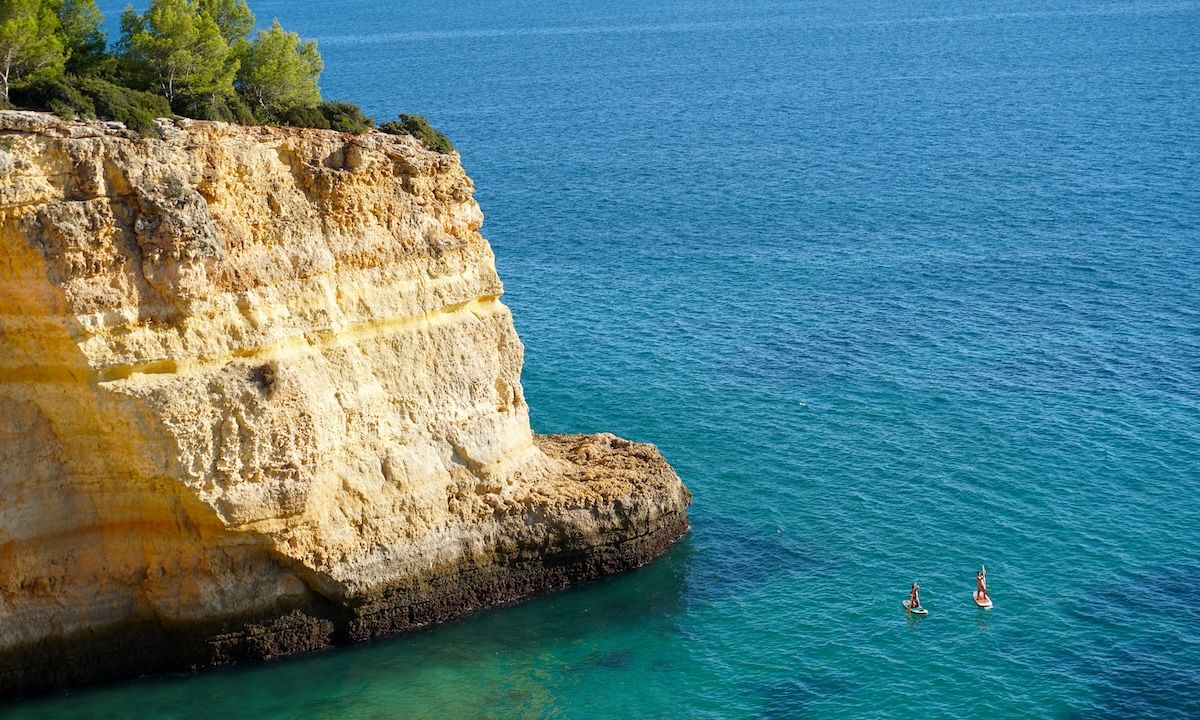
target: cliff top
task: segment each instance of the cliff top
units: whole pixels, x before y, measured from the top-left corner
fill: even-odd
[[[457,153],[441,153],[429,148],[414,135],[389,133],[378,129],[372,129],[362,134],[314,128],[268,125],[247,125],[207,120],[199,120],[181,117],[159,118],[154,121],[157,135],[147,135],[128,128],[121,121],[76,118],[65,119],[51,113],[32,110],[0,110],[0,135],[12,133],[29,133],[69,139],[108,137],[131,141],[151,142],[178,138],[182,132],[207,129],[227,135],[243,132],[250,136],[303,138],[345,142],[368,138],[374,141],[410,148],[420,153],[443,158],[457,157]],[[0,151],[4,151],[3,137],[0,137]]]

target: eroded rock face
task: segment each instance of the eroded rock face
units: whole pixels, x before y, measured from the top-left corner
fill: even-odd
[[[280,655],[398,632],[564,584],[641,565],[686,532],[689,494],[655,448],[607,436],[534,437],[520,383],[522,354],[468,179],[456,158],[428,152],[410,138],[163,120],[163,139],[146,139],[102,123],[68,123],[37,113],[0,112],[0,695],[162,669]]]

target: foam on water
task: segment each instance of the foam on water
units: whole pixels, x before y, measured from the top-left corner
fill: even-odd
[[[421,111],[456,141],[473,176],[527,355],[526,389],[538,431],[610,431],[658,443],[695,492],[694,533],[660,562],[635,573],[401,639],[286,662],[125,684],[3,708],[12,717],[657,717],[1138,717],[1200,717],[1200,612],[1194,598],[1200,551],[1200,2],[1026,0],[914,2],[910,0],[552,2],[259,2],[253,9],[323,43],[326,94],[359,102],[379,116]],[[969,598],[979,562],[987,561],[996,610],[979,612]],[[899,603],[912,579],[921,581],[930,616],[906,620]]]

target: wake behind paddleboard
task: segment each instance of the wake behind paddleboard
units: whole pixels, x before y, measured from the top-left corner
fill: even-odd
[[[985,599],[981,602],[979,592],[975,591],[973,594],[973,598],[975,602],[980,608],[987,609],[992,609],[993,605],[990,597]]]
[[[914,609],[910,609],[910,600],[907,599],[902,601],[902,606],[912,614],[919,615],[927,615],[928,611],[925,607],[918,607]]]

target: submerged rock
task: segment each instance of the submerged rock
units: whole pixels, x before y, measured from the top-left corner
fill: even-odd
[[[0,112],[0,695],[147,672],[285,655],[395,633],[648,562],[686,531],[689,493],[655,448],[610,436],[533,436],[520,381],[523,351],[502,293],[471,182],[454,156],[429,152],[413,138],[160,120],[161,138],[146,139],[106,123],[65,122],[39,113]]]

